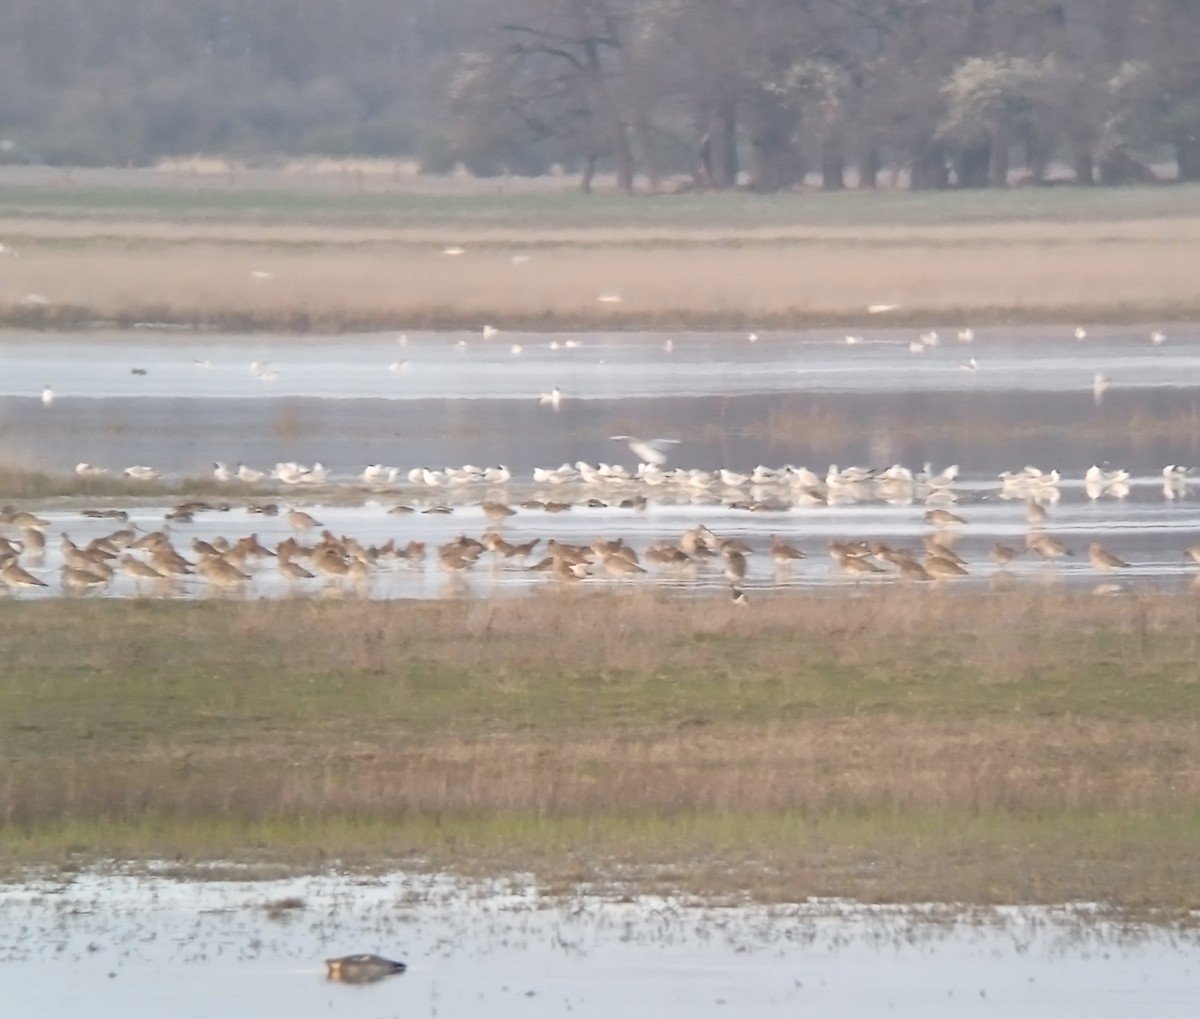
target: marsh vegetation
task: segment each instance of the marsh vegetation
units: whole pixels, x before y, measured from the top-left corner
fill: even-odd
[[[1200,890],[1194,856],[1200,784],[1199,676],[1195,598],[1148,595],[1115,599],[1027,588],[1006,594],[881,591],[858,597],[793,594],[759,599],[748,609],[720,602],[608,594],[435,604],[50,602],[0,604],[6,647],[0,680],[0,742],[4,756],[4,860],[10,866],[40,860],[237,858],[306,869],[330,860],[367,869],[403,862],[475,873],[529,867],[551,886],[585,880],[773,900],[832,894],[879,901],[1107,901],[1123,908],[1195,906]]]

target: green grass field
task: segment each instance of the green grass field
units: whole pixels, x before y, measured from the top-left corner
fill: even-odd
[[[439,226],[474,232],[486,229],[659,228],[690,230],[816,227],[941,226],[957,224],[1040,222],[1076,223],[1196,217],[1200,214],[1200,185],[1118,189],[1090,188],[1020,188],[1003,191],[921,192],[889,191],[758,195],[741,192],[627,197],[603,192],[586,197],[565,189],[508,189],[500,182],[478,181],[471,190],[448,194],[421,190],[419,186],[383,186],[361,193],[304,185],[304,181],[277,179],[272,186],[198,186],[183,179],[158,178],[146,186],[132,176],[119,186],[67,185],[0,183],[0,219],[18,217],[144,219],[178,222],[224,222],[289,223],[406,228]]]
[[[49,862],[73,866],[109,857],[177,860],[181,867],[219,857],[305,870],[330,861],[370,868],[406,863],[477,873],[532,869],[554,888],[578,881],[766,899],[835,894],[885,900],[1023,901],[1102,900],[1126,910],[1171,909],[1200,901],[1194,845],[1200,830],[1200,671],[1193,603],[1163,596],[1103,600],[1051,591],[961,596],[932,591],[853,598],[804,595],[759,600],[749,613],[723,603],[612,596],[434,604],[53,602],[0,604],[6,648],[0,679],[0,745],[4,768],[3,861],[10,867]]]

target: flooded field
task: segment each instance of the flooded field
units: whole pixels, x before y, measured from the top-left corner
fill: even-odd
[[[688,590],[877,582],[896,575],[878,550],[863,570],[864,546],[829,556],[830,543],[864,543],[961,558],[965,581],[1019,578],[1084,583],[1186,585],[1196,573],[1196,486],[1187,471],[1200,447],[1200,329],[1178,326],[816,334],[414,334],[339,338],[221,337],[183,331],[80,335],[10,335],[0,347],[0,459],[11,469],[80,475],[78,499],[31,501],[52,541],[21,564],[47,587],[25,584],[21,595],[58,594],[63,532],[78,545],[127,529],[125,521],[86,519],[81,510],[118,504],[137,538],[166,525],[178,551],[192,558],[191,542],[233,543],[252,534],[268,550],[295,533],[285,510],[301,505],[318,523],[302,542],[326,530],[370,550],[356,576],[283,577],[265,555],[240,561],[233,587],[247,596],[342,592],[384,598],[523,592],[545,581],[535,567],[554,542],[578,545],[619,540],[634,550],[632,571],[596,553],[586,578],[603,583],[648,580]],[[111,502],[88,499],[89,480],[116,476],[135,464],[171,485],[203,478],[204,497],[185,521],[161,493]],[[193,595],[214,587],[187,574],[167,583],[119,570],[101,583],[77,583],[75,593]],[[462,564],[435,553],[462,535],[478,542],[491,530],[504,539]],[[647,551],[674,546],[699,527],[702,553],[648,564]],[[731,539],[744,543],[745,570],[716,556]],[[677,439],[650,453],[613,435]],[[1088,555],[1094,542],[1127,566]],[[772,555],[785,542],[808,558]],[[427,555],[390,555],[423,543]],[[507,552],[536,541],[524,556]]]
[[[78,1015],[82,1001],[90,1015],[128,1019],[173,1015],[407,1016],[656,1016],[668,1011],[694,1016],[827,1014],[931,1017],[996,1014],[1047,1017],[1084,1012],[1099,1019],[1149,1009],[1157,1016],[1192,1016],[1200,979],[1194,934],[1108,921],[1088,908],[1027,907],[964,911],[933,907],[866,907],[833,900],[774,906],[702,906],[671,898],[635,897],[620,902],[582,894],[567,900],[543,899],[527,881],[496,881],[479,886],[399,873],[365,880],[334,876],[267,882],[80,875],[0,887],[0,963],[6,1003],[13,1013],[53,1019]],[[326,981],[323,959],[363,950],[407,961],[408,972],[368,986],[346,986]]]
[[[1082,899],[1174,907],[1194,900],[1186,812],[1194,650],[1179,619],[1200,572],[1197,460],[1200,439],[1200,329],[1045,329],[827,334],[413,334],[324,339],[146,331],[82,336],[10,334],[0,346],[0,462],[21,497],[5,496],[1,573],[8,598],[530,598],[412,606],[446,616],[402,631],[385,606],[209,604],[188,612],[140,603],[33,605],[14,660],[12,745],[26,747],[20,800],[31,819],[136,828],[151,801],[180,824],[212,825],[208,794],[270,812],[289,795],[301,797],[293,837],[363,783],[380,796],[361,809],[384,825],[516,811],[513,790],[577,797],[529,815],[560,820],[653,793],[636,813],[682,825],[665,849],[648,836],[642,863],[692,859],[696,810],[723,776],[716,820],[765,791],[819,829],[812,859],[787,835],[773,865],[797,879],[777,886],[756,828],[709,858],[759,874],[763,883],[722,885],[705,903],[631,893],[540,895],[527,878],[476,885],[412,874],[252,881],[83,872],[0,887],[0,980],[19,1014],[143,1016],[286,1012],[293,1016],[797,1015],[1093,1014],[1191,1015],[1200,978],[1191,927],[1145,926],[1097,907],[966,908],[953,902]],[[600,595],[630,589],[750,600],[759,610],[713,612],[710,633],[678,599],[594,599],[617,619],[611,631],[567,600],[534,596],[570,588]],[[409,971],[365,987],[328,982],[323,960],[361,951],[406,961]],[[593,837],[545,835],[541,852],[602,867],[619,859],[630,818],[616,818],[610,858]],[[944,897],[950,906],[860,906],[838,898],[762,906],[780,886],[893,901]],[[518,815],[504,869],[533,870],[527,819]],[[900,842],[888,840],[894,821],[926,808],[952,813]],[[791,588],[869,595],[807,601],[802,632],[781,595]],[[989,589],[1051,588],[989,620]],[[928,866],[960,884],[869,885]],[[867,810],[879,830],[829,835],[830,819]],[[487,836],[443,850],[487,869]],[[179,751],[175,800],[153,746]],[[761,760],[739,725],[760,726],[775,725]],[[846,648],[855,618],[885,639]],[[1133,826],[1100,838],[1110,811]],[[148,617],[161,620],[155,635],[126,640]],[[605,753],[575,762],[590,736]],[[955,842],[983,813],[985,833]],[[1012,649],[1011,623],[1034,638]],[[342,779],[318,762],[346,759]],[[951,584],[981,591],[969,606]]]

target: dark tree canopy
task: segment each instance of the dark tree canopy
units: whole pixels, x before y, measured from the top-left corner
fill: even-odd
[[[148,164],[166,156],[206,153],[249,159],[308,153],[415,158],[433,172],[462,163],[475,173],[540,173],[556,165],[578,174],[585,190],[599,170],[612,174],[622,188],[656,187],[669,176],[705,190],[744,186],[767,192],[818,179],[828,189],[874,185],[889,171],[915,188],[980,187],[1045,179],[1052,171],[1085,184],[1148,179],[1150,163],[1172,168],[1181,179],[1200,180],[1200,0],[9,0],[0,7],[0,160],[72,164]]]

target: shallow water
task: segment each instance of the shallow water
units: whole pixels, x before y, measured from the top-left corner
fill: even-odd
[[[598,537],[621,537],[639,551],[662,539],[675,539],[701,521],[720,536],[740,536],[754,549],[744,587],[756,591],[894,582],[894,577],[864,578],[844,575],[824,552],[827,540],[866,536],[899,547],[919,548],[920,537],[933,529],[922,523],[925,505],[870,504],[796,507],[777,512],[751,513],[709,497],[650,504],[643,510],[576,506],[563,514],[520,509],[501,526],[506,539],[516,544],[540,537],[542,543],[529,559],[513,563],[484,553],[476,567],[462,574],[448,575],[439,568],[433,548],[462,534],[481,535],[490,525],[477,501],[483,491],[448,513],[420,513],[420,507],[442,503],[441,499],[410,500],[415,512],[399,515],[387,512],[397,500],[372,498],[361,506],[315,505],[308,508],[332,533],[352,535],[365,544],[427,542],[430,551],[424,562],[381,561],[365,586],[318,580],[288,584],[268,559],[260,562],[241,594],[248,597],[356,595],[377,598],[431,598],[533,593],[549,585],[544,574],[526,569],[543,554],[548,539],[584,544]],[[965,488],[956,509],[970,524],[941,534],[970,565],[972,576],[961,583],[1119,584],[1123,591],[1147,585],[1170,590],[1194,586],[1196,567],[1184,561],[1181,549],[1196,537],[1196,499],[1163,501],[1158,486],[1148,480],[1128,498],[1089,500],[1079,486],[1071,487],[1051,510],[1052,530],[1075,552],[1071,557],[1049,564],[1028,552],[1005,572],[987,562],[986,553],[995,540],[1022,547],[1027,528],[1023,504]],[[269,548],[293,533],[282,516],[266,517],[235,507],[226,512],[200,512],[192,523],[170,525],[179,550],[192,559],[189,541],[255,534]],[[52,586],[19,594],[22,598],[58,595],[57,572],[61,563],[57,534],[64,531],[79,545],[127,524],[82,518],[76,509],[42,510],[51,537],[45,556],[25,563]],[[607,579],[599,569],[591,586],[608,588],[638,584],[683,591],[717,591],[728,586],[720,559],[679,570],[651,567],[643,580]],[[148,594],[172,597],[208,596],[207,582],[190,576],[171,586],[139,584],[119,573],[101,596]],[[1097,539],[1118,550],[1131,564],[1115,578],[1099,576],[1087,561],[1086,546]],[[785,535],[811,556],[786,570],[776,569],[767,556],[772,534]],[[166,505],[148,505],[130,509],[130,523],[146,532],[163,526]],[[561,491],[542,490],[544,496],[558,497]]]
[[[69,471],[79,460],[116,468],[145,462],[171,474],[208,472],[216,459],[267,467],[278,461],[323,462],[342,478],[352,478],[368,463],[429,466],[503,462],[525,476],[536,465],[632,458],[607,436],[620,432],[680,437],[673,466],[749,468],[756,463],[886,463],[959,462],[969,472],[985,476],[1032,461],[1073,473],[1104,459],[1145,474],[1198,456],[1196,418],[1200,411],[1200,329],[1179,327],[1158,347],[1129,330],[1112,330],[1081,343],[1045,330],[982,331],[971,345],[946,340],[916,356],[907,350],[908,334],[866,334],[863,344],[848,346],[820,333],[772,334],[755,343],[725,334],[679,334],[667,353],[663,334],[520,337],[526,347],[518,358],[507,353],[509,337],[486,342],[472,335],[466,351],[455,350],[455,334],[413,334],[402,349],[391,335],[343,338],[223,337],[149,333],[9,335],[0,345],[0,449],[6,462]],[[1163,430],[1102,427],[1137,418],[1183,422],[1178,439],[1162,439]],[[252,361],[268,361],[278,378],[263,382],[249,368]],[[557,384],[565,396],[557,410],[538,401]],[[1098,397],[1092,387],[1098,371],[1113,381]],[[57,394],[51,407],[40,402],[45,383]],[[979,361],[975,373],[960,368],[968,354]],[[400,357],[410,366],[397,374],[387,368]]]
[[[330,338],[308,337],[217,336],[175,331],[164,335],[146,330],[96,335],[11,333],[0,347],[0,395],[37,397],[45,385],[70,398],[162,397],[203,398],[319,397],[329,399],[533,399],[557,385],[570,399],[656,399],[664,397],[729,396],[800,392],[815,393],[979,392],[1002,389],[1049,393],[1091,390],[1095,373],[1108,374],[1115,387],[1141,389],[1195,385],[1200,371],[1200,327],[1176,326],[1162,345],[1149,343],[1148,330],[1135,327],[1096,328],[1081,342],[1060,326],[979,330],[972,343],[961,343],[950,333],[918,354],[909,351],[918,331],[875,330],[857,333],[854,346],[833,330],[765,334],[751,343],[745,333],[532,334],[503,332],[486,341],[479,333],[424,333],[377,334]],[[267,364],[276,377],[265,379],[250,368],[253,361]],[[963,370],[973,356],[978,370]]]
[[[657,1016],[669,1013],[692,1016],[897,1015],[931,1019],[972,1015],[1062,1016],[1193,1015],[1200,982],[1195,935],[1106,921],[1088,911],[1030,907],[963,912],[917,907],[863,907],[828,901],[769,907],[716,907],[645,897],[617,902],[589,895],[546,903],[524,882],[469,885],[399,873],[369,880],[329,876],[274,882],[180,882],[159,878],[82,875],[65,884],[52,880],[0,887],[0,971],[7,1014],[56,1019],[86,1014],[117,1019],[230,1015],[349,1016]],[[372,950],[408,962],[409,972],[370,986],[344,986],[324,981],[324,957]],[[263,907],[286,896],[300,896],[305,906],[272,920]]]
[[[1031,463],[1063,472],[1046,526],[1076,553],[1057,566],[1021,559],[1009,574],[1048,582],[1099,582],[1083,553],[1090,541],[1101,541],[1131,563],[1121,582],[1184,585],[1192,578],[1181,551],[1200,537],[1199,481],[1164,488],[1161,467],[1200,457],[1200,329],[1177,325],[1162,345],[1151,344],[1148,329],[1096,329],[1081,343],[1065,329],[981,330],[970,345],[949,336],[918,354],[908,351],[915,332],[871,332],[854,345],[823,333],[770,334],[751,344],[745,334],[532,335],[418,334],[339,338],[217,337],[192,332],[9,336],[0,345],[0,461],[12,466],[69,472],[80,460],[119,471],[130,463],[151,464],[170,478],[210,474],[214,460],[266,469],[278,461],[322,462],[332,471],[333,488],[277,487],[276,499],[305,504],[333,531],[367,543],[443,542],[486,529],[480,499],[570,501],[574,507],[562,515],[522,509],[502,526],[506,539],[580,542],[622,536],[639,550],[702,523],[724,537],[743,537],[761,554],[774,533],[802,546],[813,558],[781,575],[761,556],[751,558],[750,588],[860,582],[841,575],[822,553],[828,539],[862,538],[913,547],[924,532],[925,491],[917,490],[886,501],[876,493],[813,504],[783,486],[714,486],[703,491],[640,485],[530,486],[533,468],[581,461],[635,464],[636,459],[614,433],[678,436],[669,466],[747,470],[756,465],[808,464],[823,476],[829,463],[961,465],[949,502],[969,525],[948,533],[978,580],[998,577],[985,554],[995,540],[1022,547],[1027,529],[1022,501],[1001,490],[996,475]],[[435,565],[384,564],[360,593],[376,597],[426,597],[532,591],[541,576],[485,560],[465,576],[446,577]],[[256,517],[237,507],[172,527],[177,542],[257,533],[269,545],[289,534],[281,518]],[[508,486],[427,487],[406,482],[410,467],[507,464],[515,477]],[[49,500],[38,510],[80,543],[114,528],[79,518],[79,501],[59,507]],[[1094,462],[1130,470],[1129,491],[1086,492],[1082,473]],[[699,566],[686,573],[658,572],[657,583],[694,590],[725,586],[720,568]],[[357,475],[372,462],[399,467],[399,480],[386,491],[365,491]],[[268,565],[245,590],[251,596],[277,596],[288,589]],[[159,528],[167,506],[148,501],[129,510],[139,529]],[[59,564],[54,540],[34,573],[54,582]],[[559,408],[541,404],[537,396],[557,383],[567,395]],[[279,377],[266,382],[249,370],[251,360],[267,361]],[[620,501],[641,494],[651,501],[642,512],[617,509]],[[105,593],[133,594],[133,582],[119,577]],[[205,590],[197,581],[162,592],[184,596]],[[303,593],[337,593],[340,588],[306,582]],[[57,397],[46,407],[37,394],[51,380]],[[386,513],[399,501],[419,511],[403,517]],[[1112,379],[1111,389],[1093,390],[1096,371]],[[454,508],[450,516],[419,513],[440,503]],[[232,499],[245,491],[236,482],[226,487]],[[972,355],[977,371],[960,367]]]

